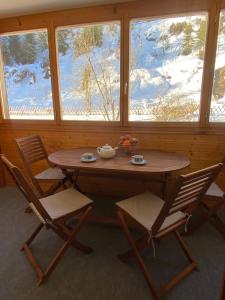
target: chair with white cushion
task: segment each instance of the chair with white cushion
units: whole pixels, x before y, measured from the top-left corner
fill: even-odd
[[[70,180],[72,179],[64,174],[61,169],[55,166],[51,166],[48,161],[48,155],[41,138],[39,135],[34,135],[26,137],[17,139],[16,138],[16,142],[22,159],[33,184],[40,194],[42,196],[44,196],[52,194],[65,184],[66,180]],[[34,174],[33,165],[42,161],[48,166],[45,170],[37,174]],[[41,183],[49,183],[51,184],[50,188],[45,192],[41,186]]]
[[[164,201],[157,196],[149,192],[144,193],[119,202],[116,204],[118,208],[117,214],[120,222],[131,248],[132,249],[118,256],[123,262],[127,262],[130,258],[135,257],[137,260],[149,287],[155,299],[159,299],[174,286],[184,277],[192,271],[198,268],[197,264],[193,258],[178,231],[179,226],[187,224],[191,215],[186,212],[188,207],[195,202],[200,201],[223,166],[221,163],[213,166],[187,175],[183,175],[179,177],[171,193]],[[158,289],[155,284],[153,279],[150,274],[140,253],[149,247],[149,244],[155,248],[155,241],[159,241],[162,237],[173,232],[189,262],[189,264],[162,288]],[[132,238],[126,219],[132,218],[143,230],[143,236],[136,241]]]
[[[71,245],[83,252],[87,254],[92,252],[91,248],[82,244],[76,240],[76,237],[92,208],[92,200],[82,194],[73,188],[67,189],[50,196],[43,198],[38,198],[33,188],[26,179],[18,168],[11,163],[4,155],[1,155],[1,160],[13,178],[18,187],[28,201],[31,208],[40,220],[40,223],[28,240],[23,245],[22,249],[33,266],[37,274],[39,280],[38,283],[39,285],[48,278],[70,245]],[[34,239],[43,227],[47,229],[51,229],[64,241],[62,245],[47,267],[45,272],[41,267],[34,256],[29,246]],[[78,220],[73,228],[66,223],[77,216]]]
[[[217,229],[225,239],[225,225],[222,221],[220,217],[219,218],[218,213],[221,209],[221,208],[225,206],[225,194],[223,190],[214,182],[210,185],[210,186],[205,195],[205,196],[199,204],[198,208],[198,212],[200,213],[197,220],[196,220],[195,224],[192,224],[189,229],[187,234],[189,235],[191,234],[207,221]]]

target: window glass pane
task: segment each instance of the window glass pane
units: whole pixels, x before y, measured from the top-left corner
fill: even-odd
[[[181,122],[195,122],[199,120],[200,101],[203,69],[206,37],[207,25],[207,14],[203,14],[195,16],[177,17],[158,19],[133,20],[130,25],[131,39],[129,99],[129,121]]]
[[[119,103],[120,95],[120,24],[117,22],[67,28],[57,29],[58,53],[60,76],[60,83],[62,114],[62,119],[67,120],[106,121],[119,121],[120,117]]]
[[[210,115],[210,121],[213,122],[225,122],[225,11],[222,11],[220,17],[220,22],[218,40],[217,52],[215,68],[214,82],[212,96]]]
[[[0,75],[1,89],[1,94],[4,117],[7,119],[54,119],[51,84],[51,78],[49,62],[48,37],[47,30],[40,30],[33,32],[19,33],[0,36],[0,71],[4,76]]]

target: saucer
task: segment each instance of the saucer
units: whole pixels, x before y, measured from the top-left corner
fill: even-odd
[[[83,157],[79,160],[82,162],[88,163],[93,162],[97,161],[96,160],[96,157],[92,157],[91,159],[86,159]]]
[[[132,158],[130,161],[131,164],[138,165],[143,165],[147,164],[147,160],[143,160],[140,162],[135,162]]]

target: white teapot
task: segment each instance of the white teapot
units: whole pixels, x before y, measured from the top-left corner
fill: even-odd
[[[99,147],[97,149],[97,153],[98,153],[100,157],[105,158],[110,158],[114,157],[116,153],[116,149],[117,149],[116,147],[114,148],[111,146],[107,144],[103,145],[105,146]]]

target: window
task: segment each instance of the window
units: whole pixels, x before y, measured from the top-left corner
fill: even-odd
[[[120,108],[119,110],[120,98],[120,25],[117,21],[108,23],[57,29],[58,56],[60,76],[60,84],[61,100],[62,116],[63,120],[107,121],[120,121]]]
[[[225,11],[222,11],[220,17],[220,21],[218,38],[217,51],[216,62],[215,67],[214,82],[213,86],[212,97],[210,113],[210,122],[225,122]]]
[[[132,20],[130,26],[131,45],[130,62],[129,104],[129,121],[179,122],[196,122],[199,120],[201,91],[207,26],[207,14],[182,17],[175,17],[159,19],[154,19]]]
[[[1,96],[4,118],[9,119],[54,119],[52,98],[51,79],[49,60],[48,39],[47,30],[39,30],[34,32],[34,31],[4,35],[0,35],[0,72],[5,76],[0,76],[1,90]]]

